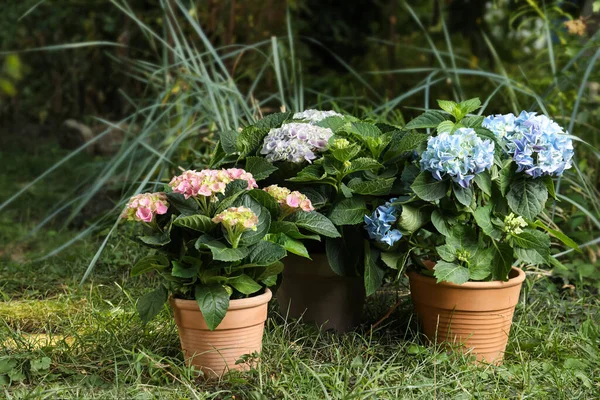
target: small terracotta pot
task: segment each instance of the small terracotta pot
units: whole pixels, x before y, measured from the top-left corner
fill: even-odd
[[[462,345],[465,352],[472,351],[480,361],[501,365],[508,339],[514,311],[519,298],[521,286],[526,276],[521,269],[513,268],[510,273],[508,281],[470,282],[460,285],[445,282],[437,283],[435,278],[422,275],[414,271],[408,271],[412,300],[421,323],[423,332],[431,342],[457,344]]]
[[[272,292],[267,288],[265,293],[261,295],[244,299],[231,300],[225,317],[214,331],[210,331],[198,306],[197,302],[193,300],[184,300],[171,297],[169,300],[174,313],[174,317],[178,328],[181,344],[187,364],[200,368],[209,377],[220,377],[230,370],[245,370],[251,367],[246,363],[235,364],[243,355],[261,351],[264,326],[267,316],[268,303],[272,296]]]
[[[357,326],[360,322],[365,300],[365,294],[363,280],[359,278],[351,278],[338,275],[332,271],[325,254],[311,254],[312,261],[306,258],[290,255],[284,258],[283,262],[285,266],[282,283],[276,295],[280,308],[281,314],[292,318],[302,318],[303,322],[313,323],[324,329],[332,329],[338,332],[346,332]]]

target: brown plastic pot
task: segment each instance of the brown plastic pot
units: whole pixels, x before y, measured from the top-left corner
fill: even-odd
[[[312,260],[294,255],[287,256],[283,261],[285,266],[282,283],[277,293],[277,298],[282,315],[293,318],[301,318],[303,322],[312,323],[324,329],[330,329],[340,332],[346,332],[357,326],[360,322],[365,299],[365,294],[363,280],[359,278],[351,278],[338,275],[332,271],[325,254],[311,254]]]
[[[261,295],[244,299],[231,300],[225,317],[214,331],[210,331],[198,306],[197,302],[193,300],[184,300],[171,297],[169,301],[173,310],[186,363],[199,368],[209,377],[220,377],[230,370],[245,370],[251,368],[248,363],[235,364],[243,355],[261,351],[264,326],[267,316],[268,303],[272,296],[272,292],[268,289]]]
[[[510,273],[508,281],[476,282],[469,282],[459,285],[446,282],[436,283],[436,279],[412,271],[408,272],[411,290],[411,296],[424,333],[431,342],[457,344],[466,352],[472,352],[478,361],[501,365],[508,339],[514,311],[519,298],[521,286],[526,276],[522,270],[513,268]]]

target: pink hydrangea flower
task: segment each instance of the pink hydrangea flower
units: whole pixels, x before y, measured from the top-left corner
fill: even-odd
[[[173,178],[169,184],[173,192],[183,194],[186,199],[200,196],[211,197],[211,200],[215,200],[217,192],[223,194],[228,183],[232,182],[233,180],[240,179],[248,181],[248,190],[258,187],[256,182],[251,173],[246,172],[245,170],[232,168],[232,169],[211,170],[207,169],[201,171],[189,170],[184,172],[180,175]]]
[[[241,206],[239,207],[231,207],[217,215],[211,220],[215,223],[221,223],[226,229],[239,229],[246,230],[250,229],[256,231],[258,222],[258,218],[254,212],[249,208]]]
[[[275,184],[263,189],[263,190],[270,194],[282,207],[283,214],[283,218],[297,211],[301,210],[306,212],[313,211],[314,208],[310,200],[303,194],[297,191],[291,191],[284,187],[280,187]]]
[[[132,197],[127,204],[121,215],[122,218],[132,221],[140,221],[148,223],[152,222],[156,215],[161,215],[166,213],[168,209],[168,204],[166,194],[162,192],[158,192],[156,193],[143,193]]]

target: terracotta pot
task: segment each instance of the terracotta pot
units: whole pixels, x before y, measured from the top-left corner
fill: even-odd
[[[235,364],[243,355],[261,351],[264,326],[267,316],[267,305],[273,294],[267,288],[265,293],[261,295],[244,299],[231,300],[225,317],[214,331],[209,330],[196,301],[192,300],[184,300],[171,297],[169,301],[174,312],[174,317],[178,328],[181,344],[187,364],[197,367],[210,377],[219,377],[231,370],[247,370],[251,367],[248,363]]]
[[[282,315],[293,318],[302,318],[303,322],[313,323],[324,329],[332,329],[339,332],[345,332],[359,325],[365,300],[365,294],[363,280],[359,278],[350,278],[341,276],[332,271],[325,254],[311,254],[312,260],[290,254],[283,261],[285,266],[282,283],[277,293],[277,298]]]
[[[508,339],[515,307],[518,302],[520,290],[526,274],[521,270],[513,267],[507,282],[498,281],[486,282],[470,282],[460,285],[444,282],[437,284],[435,278],[422,275],[414,271],[408,272],[411,290],[411,296],[424,333],[431,342],[457,344],[461,345],[465,352],[472,351],[479,361],[501,364]]]

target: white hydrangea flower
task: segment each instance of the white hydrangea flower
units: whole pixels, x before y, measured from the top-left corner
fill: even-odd
[[[343,115],[334,111],[322,111],[313,109],[309,109],[302,112],[295,113],[293,116],[293,119],[304,120],[308,121],[311,123],[315,123],[320,121],[326,118],[334,116],[343,117]]]
[[[306,123],[289,123],[283,125],[279,128],[274,128],[270,130],[264,140],[261,154],[265,155],[267,160],[272,162],[277,161],[286,161],[294,163],[310,162],[316,158],[315,152],[322,152],[328,149],[328,140],[334,133],[329,129]]]

